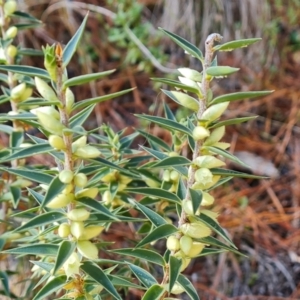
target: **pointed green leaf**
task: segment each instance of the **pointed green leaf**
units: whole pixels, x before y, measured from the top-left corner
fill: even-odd
[[[88,83],[92,81],[97,80],[104,77],[109,75],[116,71],[114,70],[111,70],[103,72],[89,74],[78,76],[67,80],[63,83],[63,87],[66,88],[72,86],[77,86],[83,84]]]
[[[97,97],[84,100],[78,102],[74,104],[73,109],[81,109],[92,104],[96,104],[99,103],[118,97],[131,91],[135,89],[136,88],[131,88],[122,91],[107,95]]]
[[[222,249],[205,248],[204,248],[201,252],[201,253],[196,256],[195,257],[195,258],[198,257],[208,256],[216,254],[225,253],[223,252],[228,252],[228,250]]]
[[[169,284],[168,289],[169,293],[170,293],[172,289],[178,278],[182,264],[182,260],[175,257],[171,255],[169,261]]]
[[[84,261],[86,262],[83,262],[80,268],[88,275],[98,283],[102,285],[106,291],[116,299],[121,300],[123,300],[122,299],[116,290],[107,276],[99,266],[89,261]]]
[[[206,192],[208,192],[214,189],[219,186],[221,186],[225,183],[231,180],[233,177],[227,177],[220,179],[218,182],[211,187],[207,189],[206,188]]]
[[[145,288],[130,281],[120,277],[108,274],[108,277],[113,285],[116,286],[131,288],[138,289],[145,289]]]
[[[218,168],[213,168],[209,170],[215,175],[226,176],[227,176],[243,178],[260,179],[265,179],[269,177],[261,176],[260,176],[249,174],[236,171],[224,169]]]
[[[154,157],[160,160],[161,160],[165,159],[169,157],[168,155],[159,151],[154,150],[150,148],[142,146],[139,146]],[[174,166],[173,168],[181,174],[186,177],[187,177],[188,173],[188,169],[186,167],[180,166]]]
[[[33,190],[29,188],[27,188],[28,192],[31,194],[34,199],[35,201],[36,199],[37,204],[41,205],[44,199],[44,196]]]
[[[171,151],[171,147],[167,144],[161,139],[142,130],[137,130],[138,132],[148,140],[151,141],[156,144],[163,149],[169,152]]]
[[[42,23],[42,21],[27,13],[19,11],[16,11],[11,15],[19,18],[24,18],[32,22]]]
[[[137,194],[160,198],[168,200],[168,201],[180,204],[181,202],[177,195],[165,190],[158,188],[143,187],[141,188],[126,188],[126,191],[131,193],[135,193]]]
[[[164,111],[165,113],[165,117],[169,120],[176,121],[176,118],[166,102],[163,102]]]
[[[70,118],[69,123],[71,128],[82,125],[90,116],[90,114],[94,111],[95,105],[95,104],[88,106],[80,111],[78,112]]]
[[[9,278],[6,272],[0,270],[0,281],[3,287],[5,295],[6,295],[8,298],[10,294],[9,285]]]
[[[8,125],[0,124],[0,131],[10,135],[13,131],[14,133],[14,131],[13,127],[12,127]]]
[[[14,186],[10,186],[9,189],[12,195],[13,208],[14,206],[15,210],[18,206],[19,200],[20,202],[21,194],[21,188],[19,187]]]
[[[17,50],[19,55],[36,56],[44,56],[43,51],[36,49],[25,48],[21,48]]]
[[[219,76],[224,76],[229,75],[238,71],[239,71],[239,68],[235,68],[227,66],[214,66],[206,69],[206,74],[212,76],[218,77]]]
[[[46,299],[46,297],[60,290],[67,282],[67,277],[64,275],[57,277],[45,284],[35,295],[33,299],[34,300],[42,300]]]
[[[18,159],[22,159],[22,158],[34,156],[38,154],[48,153],[54,149],[47,143],[47,144],[32,145],[32,146],[24,148],[18,151],[3,159],[2,162],[5,162]]]
[[[54,268],[53,269],[52,274],[56,275],[55,274],[63,265],[72,254],[74,251],[76,247],[76,243],[74,242],[69,241],[65,240],[60,244],[57,255]]]
[[[165,262],[162,256],[156,252],[151,250],[145,249],[128,248],[124,248],[122,249],[118,249],[109,251],[111,252],[119,254],[131,256],[145,260],[149,262],[163,266],[165,266]]]
[[[28,66],[12,65],[0,65],[0,70],[19,74],[26,75],[33,77],[37,76],[38,77],[50,80],[50,78],[48,72],[43,69],[42,69],[35,67]]]
[[[135,202],[135,204],[142,213],[149,219],[152,224],[156,227],[166,224],[167,224],[167,221],[162,217],[154,211],[143,205],[138,202]]]
[[[160,126],[168,129],[172,131],[178,131],[188,135],[192,136],[192,133],[189,128],[181,124],[176,121],[171,120],[160,117],[158,117],[147,115],[136,114],[137,117],[154,123]]]
[[[118,220],[118,218],[104,206],[99,202],[94,199],[86,197],[82,197],[84,198],[77,199],[76,202],[78,202],[94,210],[115,220]]]
[[[240,100],[254,98],[259,97],[266,96],[272,93],[273,93],[273,89],[272,91],[258,91],[240,92],[227,94],[219,96],[213,99],[209,104],[209,106],[220,103],[227,102],[237,101]]]
[[[42,214],[37,216],[32,219],[31,219],[26,223],[16,229],[15,231],[19,232],[30,229],[31,228],[49,224],[53,224],[53,223],[61,220],[66,219],[66,215],[64,213],[52,211],[53,212],[42,213]]]
[[[23,132],[15,131],[10,135],[10,147],[15,148],[19,147],[24,140],[24,136]]]
[[[165,94],[175,102],[185,107],[194,111],[194,112],[198,112],[199,108],[199,101],[185,93],[174,91],[169,91],[162,89],[161,89],[164,94]]]
[[[2,81],[6,83],[8,83],[8,75],[1,73],[0,74],[0,81]]]
[[[131,270],[142,284],[148,288],[149,288],[153,285],[157,284],[157,282],[155,278],[148,272],[144,269],[138,266],[131,264],[129,264],[129,266]]]
[[[169,86],[173,87],[197,94],[199,94],[199,90],[197,88],[190,86],[188,86],[178,81],[173,80],[164,78],[151,78],[152,81],[157,82],[158,82],[169,85]]]
[[[43,200],[43,202],[41,205],[41,207],[45,207],[52,199],[63,191],[66,185],[60,181],[59,177],[57,176],[53,178],[53,179],[49,185],[48,189]]]
[[[178,232],[178,228],[177,228],[173,225],[169,224],[165,224],[156,228],[151,232],[143,239],[140,241],[136,247],[141,247],[147,244],[157,240],[161,239],[177,232]]]
[[[13,25],[16,27],[17,27],[19,31],[22,30],[29,29],[38,28],[36,27],[40,27],[43,25],[40,23],[18,23]]]
[[[195,216],[195,218],[199,220],[205,224],[214,231],[218,234],[225,240],[234,248],[236,249],[236,247],[231,240],[226,234],[222,227],[221,227],[217,221],[205,214],[200,214],[200,216]]]
[[[230,119],[222,121],[220,121],[214,124],[212,123],[209,127],[209,129],[218,128],[218,127],[231,125],[238,124],[252,120],[257,118],[257,116],[253,116],[249,117],[246,117]]]
[[[53,178],[53,176],[43,173],[43,172],[30,169],[23,169],[5,168],[0,168],[0,169],[12,174],[19,176],[26,179],[34,181],[38,183],[49,184]]]
[[[66,46],[63,51],[63,67],[66,67],[69,63],[71,59],[76,51],[81,38],[84,31],[88,16],[88,14],[87,13],[83,21],[78,29],[74,35],[71,39]]]
[[[44,244],[40,243],[38,244],[34,244],[26,246],[15,248],[3,251],[1,252],[6,253],[22,255],[37,255],[46,256],[44,255],[52,256],[56,256],[57,254],[58,249],[58,245],[54,244]]]
[[[238,48],[246,47],[256,42],[261,40],[261,38],[253,38],[249,39],[244,39],[232,41],[219,45],[218,45],[213,48],[215,52],[216,51],[231,51]]]
[[[95,159],[92,159],[90,160],[97,164],[102,166],[107,167],[120,171],[122,174],[130,176],[136,179],[137,175],[131,172],[130,171],[123,168],[103,158],[99,157]]]
[[[192,56],[198,58],[199,60],[203,60],[203,55],[201,51],[195,46],[183,38],[179,36],[164,29],[160,28],[159,29],[161,30],[166,34],[176,43],[183,49]]]
[[[192,283],[183,275],[181,273],[178,277],[178,283],[184,288],[186,292],[190,297],[193,300],[200,300],[200,299],[196,290]]]
[[[197,209],[200,207],[202,200],[203,194],[202,196],[202,191],[200,190],[194,190],[190,188],[189,190],[192,203],[193,208],[193,212],[196,213]]]
[[[235,156],[233,155],[229,152],[220,148],[211,146],[204,146],[203,148],[208,150],[216,154],[223,156],[223,157],[228,159],[234,162],[243,166],[243,167],[250,168],[249,166],[248,166]]]
[[[237,249],[227,245],[223,243],[217,239],[211,236],[203,238],[197,240],[203,243],[211,245],[216,246],[224,250],[229,251],[230,251],[237,254],[242,256],[247,257],[247,256],[237,250]],[[206,248],[202,251],[204,251],[208,253],[211,248]]]
[[[165,290],[161,285],[155,284],[149,288],[143,296],[141,300],[160,300],[164,294],[165,292]]]
[[[152,168],[156,168],[159,167],[163,168],[166,167],[170,167],[186,165],[190,165],[191,163],[191,161],[185,157],[181,156],[174,156],[172,157],[168,157],[152,165]]]

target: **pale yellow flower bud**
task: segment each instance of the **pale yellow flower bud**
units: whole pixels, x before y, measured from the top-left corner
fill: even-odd
[[[85,146],[79,148],[78,147],[74,153],[75,156],[86,159],[91,158],[95,158],[100,156],[101,154],[101,152],[95,147],[89,145],[85,145]]]
[[[76,193],[75,198],[76,196],[76,199],[84,197],[88,197],[93,199],[97,196],[98,192],[98,188],[88,188],[84,189]]]
[[[78,222],[71,222],[70,230],[72,235],[78,240],[83,234],[84,232],[84,223],[80,221]]]
[[[4,12],[6,16],[9,16],[14,13],[17,9],[17,2],[13,0],[10,0],[4,3]]]
[[[82,236],[79,237],[79,240],[89,240],[99,235],[105,228],[105,227],[97,225],[90,225],[92,226],[85,227],[83,232]]]
[[[196,126],[193,131],[192,135],[193,135],[194,140],[199,141],[197,140],[202,140],[209,136],[210,134],[209,130],[208,130],[202,126]]]
[[[193,258],[200,254],[204,248],[205,246],[205,244],[198,242],[194,241],[192,244],[192,245],[188,253],[187,254],[188,257]]]
[[[21,102],[26,100],[30,97],[32,96],[33,89],[30,87],[26,87],[25,91],[24,92],[19,99],[20,99]]]
[[[57,135],[50,135],[48,138],[49,144],[54,148],[58,150],[62,150],[66,148],[65,145],[63,138]]]
[[[77,140],[72,143],[72,151],[74,152],[79,148],[85,146],[87,142],[87,136],[81,136],[81,137],[77,139]]]
[[[72,108],[75,101],[75,97],[73,93],[70,88],[67,88],[66,91],[66,110],[69,115],[72,111]]]
[[[58,229],[58,234],[61,238],[65,238],[69,236],[71,232],[70,229],[70,225],[67,223],[64,223],[60,224],[60,225]]]
[[[102,197],[102,201],[105,202],[103,203],[107,205],[111,203],[113,199],[112,198],[111,192],[108,190],[107,190],[103,193]]]
[[[78,187],[82,187],[86,186],[86,185],[88,181],[88,180],[87,176],[83,173],[79,173],[74,176],[74,184]]]
[[[61,122],[54,117],[52,116],[39,111],[37,111],[36,114],[38,118],[39,123],[43,126],[42,127],[51,133],[57,135],[62,135],[63,131],[63,130],[65,127]]]
[[[74,209],[69,212],[68,212],[67,216],[70,220],[78,222],[79,221],[84,221],[88,219],[91,213],[84,208],[76,208],[78,209]]]
[[[72,182],[74,175],[74,173],[70,170],[62,170],[59,174],[59,178],[62,183],[68,184]]]
[[[212,230],[203,223],[199,222],[194,222],[192,223],[186,223],[181,225],[180,230],[186,235],[191,237],[192,238],[201,238],[205,237],[210,236]]]
[[[6,50],[7,55],[11,58],[14,58],[17,54],[18,50],[17,47],[16,47],[13,45],[9,45]]]
[[[16,26],[13,26],[9,27],[5,33],[5,37],[8,39],[12,39],[16,36],[18,32],[18,28]]]
[[[176,251],[180,249],[180,247],[179,240],[174,236],[169,236],[167,240],[166,247],[171,251]]]
[[[51,101],[55,101],[59,102],[59,101],[56,94],[52,88],[42,79],[38,77],[35,77],[35,81],[36,87],[41,96],[45,99]]]
[[[80,254],[85,257],[89,259],[97,259],[98,257],[98,249],[92,242],[88,241],[78,241],[77,246],[77,248]]]
[[[180,239],[180,248],[182,252],[186,255],[189,253],[192,247],[193,243],[193,241],[191,237],[186,235],[183,235]]]
[[[22,83],[14,87],[11,91],[11,97],[14,102],[20,102],[20,99],[23,94],[24,93],[26,89],[26,84],[24,83]]]
[[[74,195],[72,194],[64,195],[66,194],[60,194],[54,198],[47,204],[46,203],[46,207],[55,209],[56,208],[62,208],[66,206],[73,200],[74,200]]]

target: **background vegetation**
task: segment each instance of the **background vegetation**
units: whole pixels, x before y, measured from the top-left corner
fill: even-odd
[[[204,299],[300,299],[300,221],[300,187],[300,145],[299,110],[300,28],[297,23],[300,12],[299,1],[234,0],[228,1],[167,0],[163,1],[145,0],[138,3],[132,0],[44,1],[27,0],[22,2],[23,9],[43,21],[44,26],[27,31],[19,38],[24,46],[40,49],[42,44],[58,42],[65,43],[76,30],[87,10],[91,11],[80,52],[69,68],[70,76],[94,72],[99,72],[116,68],[118,72],[110,78],[75,91],[77,100],[107,93],[113,93],[125,88],[138,87],[133,93],[99,106],[87,125],[94,128],[104,121],[113,125],[117,129],[140,125],[132,113],[150,112],[155,115],[160,115],[163,95],[158,94],[158,87],[151,84],[149,77],[162,77],[162,72],[172,77],[172,70],[185,64],[195,67],[195,60],[187,61],[182,51],[177,46],[161,36],[157,29],[158,25],[179,35],[202,47],[208,33],[217,32],[224,36],[223,42],[237,38],[263,37],[263,41],[246,50],[225,54],[220,57],[221,63],[238,66],[242,69],[238,75],[220,81],[212,87],[215,94],[234,91],[258,89],[276,90],[273,94],[258,100],[231,104],[227,117],[245,116],[245,111],[261,116],[249,124],[229,127],[225,139],[233,144],[231,151],[253,167],[249,172],[270,176],[271,180],[245,180],[236,178],[229,186],[216,191],[217,208],[221,213],[220,221],[241,251],[248,255],[248,259],[237,257],[231,252],[196,260],[186,271]],[[125,232],[117,227],[103,238],[108,241],[119,241],[119,247],[126,238],[130,239],[134,232]],[[41,67],[44,59],[37,57],[26,58],[28,64]],[[15,279],[17,283],[28,276],[26,267],[21,260],[18,265],[26,271]],[[161,128],[147,128],[155,135],[166,138]],[[14,263],[1,256],[1,268]],[[1,137],[1,144],[7,145],[6,136]],[[17,284],[16,293],[23,289],[22,284]],[[138,299],[139,295],[131,294],[131,299]],[[136,146],[145,142],[141,137]],[[178,110],[177,115],[184,114],[184,110]],[[39,163],[46,163],[41,156]]]

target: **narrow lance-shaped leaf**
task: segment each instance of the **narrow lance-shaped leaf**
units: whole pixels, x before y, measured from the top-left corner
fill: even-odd
[[[190,92],[197,94],[199,93],[199,90],[194,87],[186,85],[178,81],[173,80],[169,79],[161,78],[151,78],[152,81],[157,82],[158,82],[169,85],[170,86],[175,87],[182,90]]]
[[[88,16],[88,14],[87,14],[84,19],[82,23],[74,35],[71,39],[66,46],[63,51],[63,66],[66,67],[69,63],[72,57],[76,51],[81,38],[84,31]]]
[[[183,49],[188,53],[193,56],[199,59],[199,60],[203,60],[203,55],[201,51],[195,46],[183,38],[179,36],[164,29],[160,28],[159,29],[161,30],[166,34],[176,43]]]
[[[52,211],[52,212],[43,213],[43,214],[37,216],[32,219],[31,219],[26,223],[16,229],[15,231],[19,232],[30,229],[31,228],[49,224],[53,224],[53,223],[61,220],[66,218],[66,216],[64,213]]]
[[[192,132],[188,128],[181,124],[176,121],[171,120],[160,117],[145,115],[136,114],[137,117],[142,119],[147,120],[172,131],[178,131],[188,135],[192,136]]]
[[[227,94],[219,96],[213,99],[209,104],[209,106],[219,103],[226,102],[236,101],[240,100],[253,98],[257,97],[266,96],[272,93],[273,91],[274,90],[270,91],[258,91],[240,92]]]
[[[134,257],[145,260],[149,262],[163,266],[165,265],[165,262],[162,256],[156,252],[151,250],[145,249],[140,249],[128,248],[124,248],[126,249],[121,249],[111,250],[110,252]]]
[[[220,148],[211,146],[206,146],[202,148],[204,148],[216,154],[223,156],[223,157],[228,159],[247,168],[251,168],[248,166],[240,160],[240,159],[233,155],[229,152]]]
[[[218,128],[218,127],[231,125],[238,124],[252,120],[256,119],[258,117],[256,116],[249,116],[251,117],[246,117],[230,119],[222,121],[217,122],[214,124],[209,125],[209,129]]]
[[[169,265],[169,287],[168,291],[171,292],[172,289],[177,280],[180,273],[181,266],[182,264],[182,260],[177,258],[173,256],[170,256]]]
[[[177,166],[190,165],[191,163],[191,161],[185,157],[181,156],[174,156],[172,157],[168,157],[158,162],[153,165],[152,164],[152,169],[153,168],[162,167],[160,168],[167,167],[172,167]]]
[[[66,88],[71,86],[75,86],[91,82],[92,81],[97,80],[113,73],[116,70],[110,70],[108,71],[102,72],[89,74],[78,76],[67,80],[63,83],[63,87]]]
[[[118,97],[131,91],[135,89],[136,88],[131,88],[126,90],[125,90],[111,94],[97,97],[84,100],[78,102],[73,106],[73,110],[77,109],[81,109],[92,104],[96,104],[99,103]]]
[[[202,192],[201,190],[197,190],[189,189],[191,199],[192,203],[193,211],[195,214],[197,210],[200,206],[202,201],[202,196],[203,198]]]
[[[186,292],[190,297],[193,300],[200,300],[200,299],[196,290],[192,283],[183,275],[181,273],[178,277],[178,283],[184,288]]]
[[[94,111],[95,105],[96,104],[93,104],[86,107],[71,117],[69,123],[71,128],[82,125],[90,116],[90,114]]]
[[[181,201],[178,197],[178,196],[168,191],[157,188],[143,187],[141,188],[127,188],[126,190],[127,192],[140,194],[155,197],[162,198],[172,202],[179,203],[180,205]]]
[[[164,294],[165,292],[165,290],[161,285],[155,284],[149,288],[143,296],[141,300],[160,300]]]
[[[44,244],[38,243],[40,244],[34,244],[26,246],[15,248],[3,251],[3,253],[17,254],[20,255],[40,255],[44,256],[47,255],[52,256],[56,256],[59,246],[55,244]]]
[[[148,288],[149,288],[153,285],[157,284],[157,282],[155,278],[148,272],[144,269],[138,266],[131,264],[129,264],[129,266],[131,270],[142,284],[143,284]]]
[[[54,268],[53,269],[53,274],[55,274],[63,265],[71,255],[74,251],[76,247],[76,243],[74,242],[69,241],[65,240],[60,244],[57,255]]]
[[[13,154],[3,160],[3,162],[19,159],[32,156],[39,154],[47,153],[53,150],[53,148],[47,143],[48,144],[43,144],[33,145],[29,147],[25,148],[13,153]]]
[[[39,171],[28,169],[24,169],[4,168],[0,168],[0,170],[3,170],[11,174],[13,174],[36,182],[45,184],[49,184],[53,178],[53,176],[46,174],[41,171]]]
[[[107,292],[112,295],[115,299],[122,300],[122,299],[116,290],[107,276],[99,266],[89,261],[85,261],[81,266],[81,268],[83,271],[97,282],[102,285]]]
[[[260,179],[265,179],[268,177],[264,176],[260,176],[244,173],[236,171],[224,169],[218,168],[213,168],[209,170],[215,175],[226,176],[227,176],[243,178]]]
[[[42,300],[53,293],[56,292],[62,288],[67,282],[67,277],[64,275],[57,277],[47,283],[36,293],[33,299],[34,300]]]
[[[26,75],[33,77],[35,77],[35,76],[50,80],[50,78],[48,72],[43,69],[35,67],[28,66],[10,65],[1,65],[0,68],[0,70],[19,74]]]
[[[252,38],[250,39],[244,39],[232,41],[219,45],[218,45],[213,48],[214,51],[231,51],[238,48],[246,47],[256,42],[261,40],[261,38]]]
[[[153,135],[152,135],[149,133],[142,130],[137,130],[140,134],[150,141],[151,141],[156,144],[162,148],[167,151],[171,151],[171,147],[167,144],[161,139]]]
[[[49,185],[48,189],[45,196],[43,200],[42,207],[46,206],[52,199],[60,193],[62,192],[65,187],[65,184],[61,182],[58,176],[54,178]]]
[[[138,202],[134,202],[134,203],[143,214],[149,219],[152,224],[156,227],[166,224],[167,224],[167,221],[157,213],[151,209],[143,205]]]
[[[177,228],[173,225],[169,224],[165,224],[156,228],[147,235],[144,239],[140,241],[136,247],[142,247],[142,246],[157,240],[164,238],[177,232],[178,232],[178,228]]]

